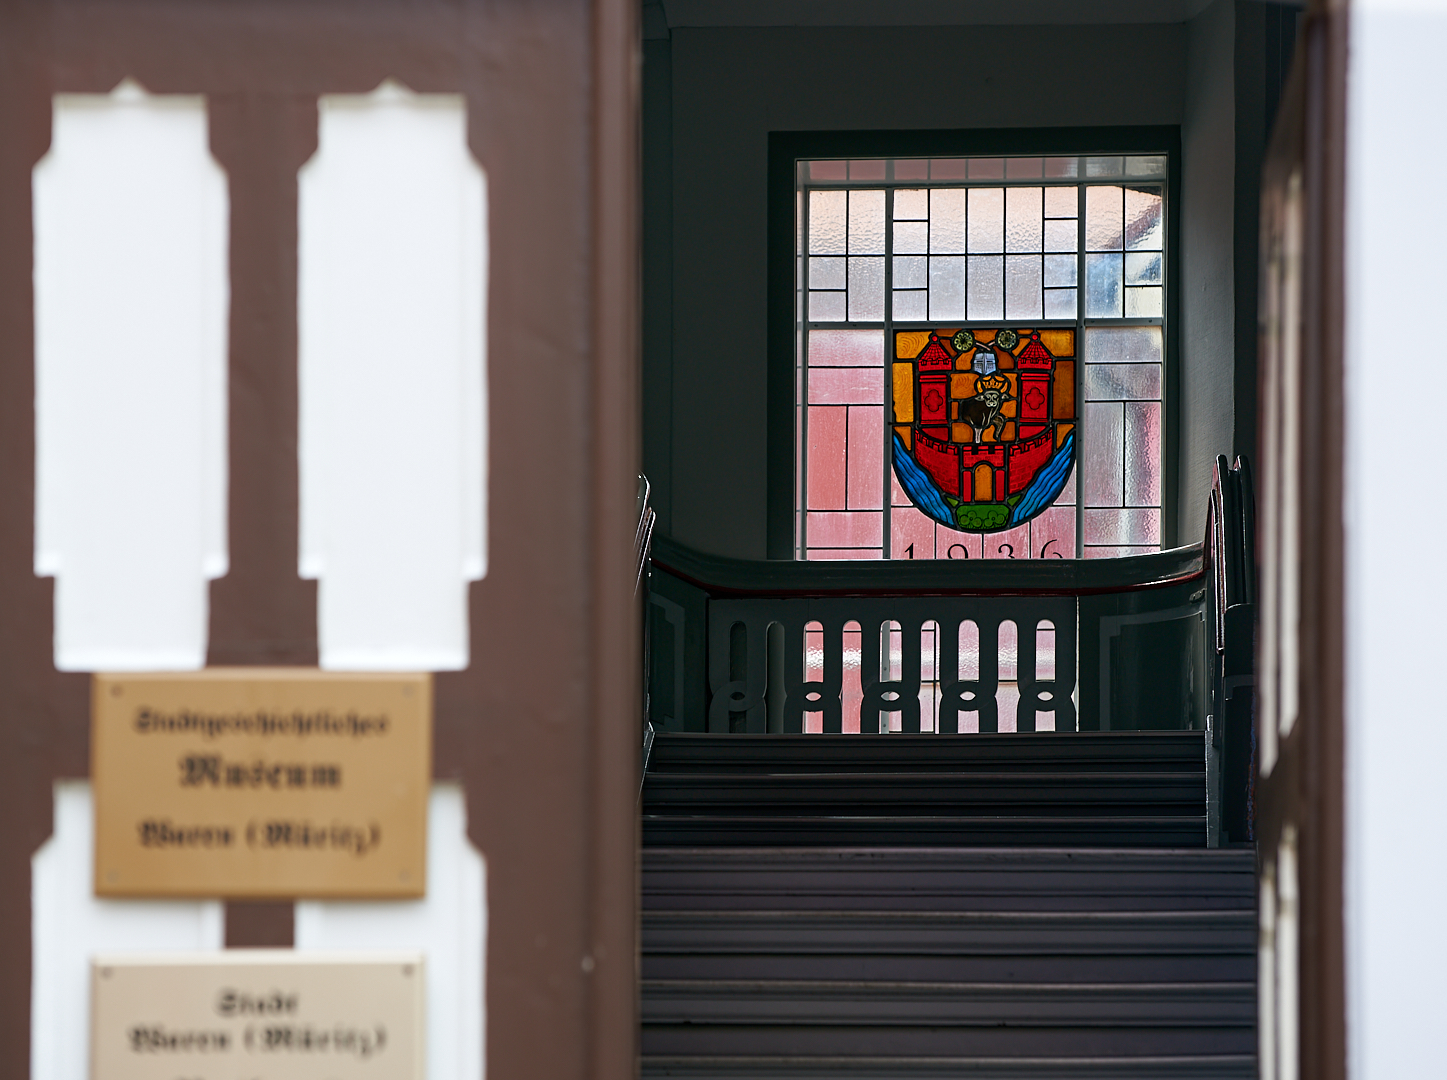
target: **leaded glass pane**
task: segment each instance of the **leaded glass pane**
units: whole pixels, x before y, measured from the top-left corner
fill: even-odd
[[[803,162],[798,166],[801,316],[808,321],[798,378],[800,554],[817,559],[1113,557],[1156,549],[1161,542],[1164,402],[1163,329],[1166,279],[1164,155],[956,158]],[[932,697],[921,716],[928,728],[937,704]]]

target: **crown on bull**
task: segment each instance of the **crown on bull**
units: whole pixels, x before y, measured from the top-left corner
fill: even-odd
[[[996,390],[1008,397],[1009,380],[1006,376],[998,374],[988,374],[980,377],[977,382],[977,389],[979,393],[989,390]]]

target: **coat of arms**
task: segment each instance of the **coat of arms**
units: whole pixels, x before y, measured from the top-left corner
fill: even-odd
[[[1074,329],[941,329],[895,333],[893,466],[900,485],[919,510],[946,527],[969,532],[993,532],[1020,526],[1050,505],[1062,491],[1073,467],[1075,439]]]

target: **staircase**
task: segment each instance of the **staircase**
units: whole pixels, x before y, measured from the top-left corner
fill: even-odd
[[[642,794],[642,1073],[646,1078],[1076,1080],[1245,1080],[1256,1075],[1256,877],[1252,839],[1254,554],[1249,470],[1219,461],[1201,548],[1078,564],[741,563],[661,544],[650,577],[650,735]],[[913,707],[928,684],[934,711]]]
[[[1220,1080],[1255,1077],[1255,858],[1249,850],[982,848],[849,849],[659,847],[643,850],[642,1073],[646,1077],[824,1078],[969,1077],[973,1080]]]
[[[743,845],[966,846],[1008,844],[1166,847],[1205,845],[1207,822],[1206,747],[1204,731],[936,735],[698,735],[663,733],[654,739],[643,792],[643,833],[646,846]]]
[[[644,1076],[694,1078],[951,1077],[1071,1080],[1223,1080],[1255,1076],[1255,868],[1252,850],[1206,848],[1205,734],[1186,731],[904,736],[657,735],[643,789],[642,1047]]]

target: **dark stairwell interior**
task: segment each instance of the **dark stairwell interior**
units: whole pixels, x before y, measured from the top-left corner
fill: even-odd
[[[1253,557],[1250,481],[1216,455],[1251,457],[1256,439],[1257,210],[1261,161],[1293,46],[1296,10],[1250,0],[1192,0],[1151,10],[1111,0],[1051,7],[860,0],[823,8],[798,0],[751,6],[717,0],[644,2],[644,467],[653,483],[658,532],[647,588],[650,741],[642,793],[642,1072],[649,1077],[1243,1078],[1256,1075],[1256,860],[1251,838]],[[802,563],[785,559],[793,481],[771,448],[794,437],[789,401],[779,413],[771,322],[769,148],[773,132],[1012,131],[1148,126],[1180,130],[1180,256],[1162,543],[1205,545],[1097,563]],[[934,673],[938,733],[889,710],[920,692],[915,630],[973,624],[980,664]],[[903,630],[905,675],[888,670],[889,637],[858,633],[853,691],[842,685],[839,632],[852,623]],[[1016,695],[1014,731],[992,712],[1006,675],[993,665],[1007,624],[1013,632],[1008,693]],[[804,661],[806,632],[829,643],[822,662]]]

